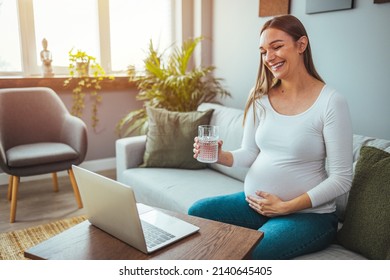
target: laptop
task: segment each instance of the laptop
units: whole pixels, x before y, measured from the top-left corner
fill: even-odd
[[[88,219],[91,224],[137,249],[147,254],[151,253],[198,231],[199,227],[177,218],[164,213],[144,204],[136,203],[134,192],[131,187],[111,179],[77,166],[73,165],[72,167],[80,192],[82,200],[86,209]]]

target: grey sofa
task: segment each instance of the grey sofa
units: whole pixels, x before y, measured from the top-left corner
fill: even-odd
[[[243,182],[247,169],[230,168],[216,164],[210,164],[207,168],[195,170],[168,168],[140,168],[139,165],[143,162],[146,140],[146,136],[137,136],[117,140],[116,145],[117,175],[117,180],[134,188],[138,201],[149,205],[183,213],[187,213],[187,209],[196,201],[202,198],[207,197],[243,191]],[[217,104],[205,103],[200,106],[198,110],[203,111],[210,109],[214,109],[210,124],[220,125],[220,136],[224,143],[224,149],[231,150],[240,147],[243,130],[242,125],[243,111],[238,109],[230,108]],[[363,256],[348,250],[337,244],[333,244],[325,250],[315,253],[302,256],[298,259],[365,259]],[[359,152],[362,145],[374,146],[390,152],[390,141],[372,138],[354,134],[354,166],[359,156]],[[337,198],[337,211],[340,218],[341,227],[348,196],[347,194]]]

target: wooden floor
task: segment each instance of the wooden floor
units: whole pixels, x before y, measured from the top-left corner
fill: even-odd
[[[0,185],[0,232],[6,232],[43,224],[69,217],[73,217],[85,214],[85,209],[78,209],[72,187],[68,176],[58,176],[59,186],[59,192],[54,192],[51,179],[47,179],[32,181],[27,181],[23,182],[23,177],[19,186],[16,216],[16,221],[13,223],[9,223],[10,213],[10,203],[7,198],[8,185]],[[109,178],[116,179],[115,170],[106,170],[108,171],[97,172]]]

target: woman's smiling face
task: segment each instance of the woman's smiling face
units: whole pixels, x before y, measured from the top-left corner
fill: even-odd
[[[303,61],[300,54],[305,50],[300,47],[299,40],[296,43],[290,35],[285,32],[278,29],[272,28],[268,29],[264,30],[260,37],[260,51],[262,58],[263,62],[267,68],[271,71],[275,78],[280,79],[285,79],[291,75]]]

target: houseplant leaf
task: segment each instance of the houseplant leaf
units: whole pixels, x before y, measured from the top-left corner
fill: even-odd
[[[150,41],[147,55],[144,60],[144,70],[140,73],[136,73],[134,67],[129,67],[130,81],[135,82],[139,91],[136,98],[144,102],[144,108],[142,109],[130,112],[119,121],[117,125],[117,131],[120,137],[125,137],[130,136],[136,132],[147,132],[141,129],[147,127],[147,116],[144,109],[148,106],[167,109],[171,111],[186,112],[195,111],[202,102],[215,102],[217,97],[226,97],[231,96],[229,92],[222,87],[222,79],[213,77],[214,66],[200,67],[190,67],[190,63],[195,50],[198,45],[203,39],[202,36],[194,39],[190,39],[182,43],[180,47],[176,46],[172,46],[172,50],[165,63],[163,60],[164,54],[154,48],[152,40]]]

